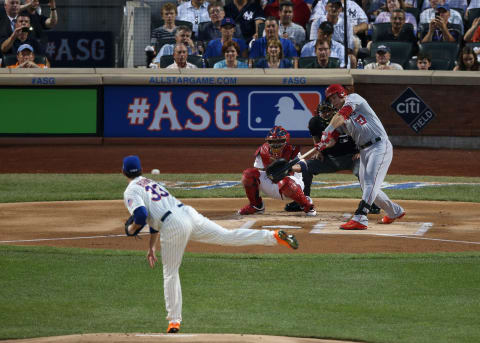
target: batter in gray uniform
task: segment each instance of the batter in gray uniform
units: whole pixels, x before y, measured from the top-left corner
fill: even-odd
[[[227,230],[200,214],[193,208],[182,203],[171,194],[164,186],[153,180],[143,177],[139,157],[131,155],[124,158],[122,172],[128,178],[129,183],[124,193],[124,199],[125,205],[135,221],[127,227],[128,235],[135,235],[144,225],[148,224],[150,228],[150,241],[147,257],[150,267],[154,267],[157,261],[156,252],[156,244],[160,235],[161,256],[163,271],[165,304],[169,323],[166,333],[177,333],[180,329],[180,323],[182,319],[182,295],[179,275],[179,271],[184,251],[189,240],[212,244],[232,246],[258,245],[273,246],[279,244],[290,248],[298,249],[297,239],[281,230],[276,231],[245,229]]]
[[[316,144],[317,149],[321,151],[334,145],[337,139],[342,133],[346,133],[353,138],[360,152],[359,178],[363,194],[358,207],[350,221],[339,227],[345,230],[363,230],[368,228],[368,215],[373,201],[388,214],[382,218],[378,223],[389,224],[405,215],[403,208],[390,200],[386,194],[380,188],[386,175],[393,156],[393,149],[386,132],[380,120],[364,98],[355,93],[347,95],[346,91],[340,84],[334,84],[329,86],[325,92],[326,98],[338,111],[332,118],[329,124],[322,134],[320,142]]]

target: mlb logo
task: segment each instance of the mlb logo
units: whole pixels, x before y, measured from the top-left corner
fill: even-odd
[[[411,88],[407,88],[391,105],[394,110],[416,133],[420,132],[435,116],[434,112],[431,109]]]
[[[248,100],[248,124],[250,129],[256,131],[262,131],[269,130],[274,126],[281,126],[289,131],[308,131],[308,122],[315,113],[316,109],[322,98],[321,94],[316,91],[254,91],[249,93]]]

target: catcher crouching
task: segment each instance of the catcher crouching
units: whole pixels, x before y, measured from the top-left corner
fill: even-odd
[[[237,212],[241,215],[249,215],[259,213],[263,213],[265,209],[260,192],[272,198],[289,201],[293,200],[302,206],[307,216],[316,216],[316,211],[312,200],[303,193],[303,189],[304,185],[301,173],[293,173],[289,162],[296,159],[300,156],[300,148],[289,143],[290,135],[282,126],[274,126],[267,135],[265,143],[256,150],[255,157],[254,167],[244,170],[242,177],[242,181],[249,203]]]

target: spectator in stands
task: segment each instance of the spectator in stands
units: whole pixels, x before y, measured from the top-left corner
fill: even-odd
[[[192,30],[195,36],[198,37],[198,25],[202,22],[206,22],[210,21],[208,10],[208,3],[203,0],[190,0],[179,5],[177,9],[178,13],[176,19],[191,22],[193,26]]]
[[[293,14],[293,10],[294,6],[292,2],[287,1],[283,1],[280,5],[280,13],[279,30],[281,38],[289,39],[294,45],[298,52],[300,52],[301,48],[305,42],[306,36],[305,30],[302,26],[292,22]]]
[[[174,44],[164,44],[153,61],[153,63],[160,65],[160,58],[165,55],[173,55],[175,46],[180,43],[184,44],[188,49],[188,53],[192,55],[193,54],[198,54],[196,45],[194,43],[191,37],[192,35],[192,30],[187,26],[178,26],[175,37],[177,43]]]
[[[1,37],[0,40],[1,51],[4,55],[9,54],[16,54],[20,46],[24,44],[28,44],[33,47],[33,49],[41,54],[44,54],[45,49],[36,39],[31,36],[31,32],[33,31],[31,27],[30,17],[27,12],[23,12],[17,15],[15,26],[15,29],[10,36],[6,37]]]
[[[334,30],[333,34],[332,39],[338,42],[348,49],[349,58],[351,63],[352,68],[356,68],[356,51],[358,48],[358,44],[355,48],[353,28],[353,25],[347,25],[347,36],[348,44],[344,44],[344,18],[343,13],[341,16],[342,8],[342,4],[340,0],[328,0],[326,6],[326,16],[323,16],[317,19],[312,23],[310,37],[311,40],[316,40],[317,36],[317,32],[319,27],[322,22],[327,21],[333,24]]]
[[[392,21],[393,13],[396,10],[400,9],[405,10],[405,5],[403,0],[387,0],[387,10],[380,13],[375,19],[375,23],[383,23]],[[410,13],[405,12],[405,22],[412,24],[414,29],[414,33],[416,33],[417,27],[417,21],[415,17]]]
[[[452,27],[448,20],[450,16],[450,7],[446,4],[438,5],[436,9],[437,13],[436,15],[430,22],[428,31],[421,41],[422,43],[435,41],[452,42],[456,42],[461,35],[461,33],[456,29]]]
[[[316,59],[311,63],[303,67],[306,68],[313,69],[336,68],[332,65],[330,57],[331,52],[330,51],[331,46],[331,41],[325,40],[317,40],[315,44]]]
[[[480,17],[478,17],[474,19],[470,28],[465,34],[464,36],[464,40],[466,43],[471,42],[480,42]]]
[[[231,0],[224,7],[226,16],[234,19],[237,24],[239,24],[244,39],[248,44],[253,39],[258,38],[258,25],[264,22],[265,16],[263,9],[258,0]]]
[[[470,0],[467,8],[465,12],[465,19],[468,19],[469,14],[469,10],[472,9],[476,8],[480,8],[480,0]],[[453,5],[452,7],[454,7]]]
[[[205,51],[204,58],[218,57],[224,55],[222,47],[226,42],[233,40],[238,44],[240,50],[239,55],[243,57],[248,57],[248,49],[246,44],[244,40],[240,38],[233,38],[236,25],[233,19],[228,17],[224,17],[221,23],[221,38],[214,39],[209,42]]]
[[[426,9],[421,12],[420,17],[419,25],[430,26],[425,24],[430,24],[433,19],[435,19],[437,9],[438,5],[444,5],[446,0],[429,0],[431,8]],[[464,33],[463,17],[455,10],[449,8],[449,14],[448,22],[451,24],[459,25],[461,35],[465,34]],[[421,33],[422,37],[426,34],[427,28]]]
[[[316,51],[315,46],[317,41],[320,40],[321,41],[326,40],[329,42],[330,52],[330,57],[338,58],[340,61],[340,67],[345,69],[345,51],[344,46],[340,43],[332,39],[334,28],[332,24],[327,21],[321,23],[317,32],[317,40],[306,43],[303,47],[301,51],[301,57],[311,57],[316,56]],[[348,62],[347,68],[350,68],[350,59]]]
[[[230,40],[225,43],[222,47],[222,52],[225,58],[225,59],[218,62],[214,64],[213,68],[217,69],[224,68],[249,68],[248,63],[241,61],[237,59],[240,53],[240,49],[238,44],[234,41]]]
[[[376,41],[395,41],[408,42],[412,44],[413,54],[416,54],[417,50],[418,50],[417,39],[411,26],[406,24],[406,20],[405,11],[401,9],[394,9],[391,15],[391,27],[387,30],[376,37]],[[370,48],[371,43],[370,41],[368,47]]]
[[[354,1],[348,0],[347,5],[347,16],[349,20],[348,24],[353,25],[353,34],[356,36],[366,33],[368,29],[368,18],[364,10]],[[329,1],[322,0],[318,2],[314,9],[312,16],[310,17],[310,21],[315,21],[319,19],[321,23],[328,14],[327,6]],[[344,6],[345,0],[338,0],[340,4],[340,11],[341,13]],[[315,36],[310,35],[310,39],[314,39]],[[343,18],[343,13],[339,16]]]
[[[290,40],[283,38],[279,37],[279,31],[278,20],[274,17],[268,17],[265,22],[265,36],[257,39],[252,44],[249,56],[250,59],[255,59],[266,56],[266,52],[267,44],[269,40],[280,40],[281,44],[283,48],[283,56],[286,58],[297,58],[298,54],[293,44]]]
[[[38,0],[25,0],[21,10],[26,10],[29,14],[36,39],[38,39],[46,44],[47,40],[48,40],[44,31],[51,29],[56,26],[58,22],[58,18],[56,4],[55,0],[50,0],[49,3],[50,13],[50,17],[47,17],[41,14],[40,1]]]
[[[157,52],[161,47],[159,43],[163,41],[171,39],[175,39],[177,27],[175,23],[175,19],[177,15],[177,8],[175,4],[170,2],[166,2],[168,3],[163,4],[161,10],[161,16],[163,20],[163,25],[156,28],[152,31],[151,36],[151,43],[155,48]]]
[[[7,37],[11,35],[15,29],[15,25],[17,17],[20,11],[20,0],[5,0],[4,5],[4,9],[0,16],[0,37]]]
[[[480,64],[477,58],[477,54],[475,52],[472,47],[466,46],[462,49],[462,50],[460,54],[456,65],[453,70],[456,71],[480,71]]]
[[[212,40],[217,38],[221,38],[221,23],[225,15],[222,1],[215,0],[211,2],[208,6],[208,10],[210,17],[211,21],[199,26],[198,40],[203,41],[205,46]],[[239,27],[235,25],[234,37],[239,38],[243,38]]]
[[[390,60],[391,56],[391,52],[389,47],[385,45],[378,45],[376,52],[376,62],[369,63],[365,67],[365,69],[394,70],[403,70],[402,66],[396,63],[391,63]]]
[[[420,53],[417,55],[417,59],[416,64],[418,70],[430,70],[432,64],[431,59],[432,61],[431,55],[427,53]]]
[[[292,61],[283,57],[283,48],[281,42],[273,39],[268,41],[267,48],[266,57],[260,59],[255,63],[254,68],[292,68],[293,66]]]
[[[264,9],[265,15],[267,17],[271,16],[275,17],[281,21],[280,13],[282,8],[282,3],[287,2],[291,2],[292,12],[292,21],[305,29],[311,15],[311,11],[307,3],[303,0],[275,0],[273,1],[268,1],[268,2]]]
[[[452,8],[460,9],[462,11],[458,13],[464,13],[467,7],[467,0],[447,0],[445,3],[447,4]],[[421,9],[422,11],[428,8],[432,8],[432,7],[429,1],[424,0]]]
[[[17,55],[17,63],[14,65],[8,66],[7,68],[15,69],[16,68],[41,68],[43,69],[48,67],[44,64],[37,64],[34,62],[35,58],[33,47],[28,44],[23,44],[18,48]]]
[[[187,61],[188,55],[188,51],[187,46],[183,43],[176,43],[178,44],[175,44],[173,55],[174,61],[175,62],[165,68],[170,69],[195,69],[198,67],[193,64],[192,64]]]

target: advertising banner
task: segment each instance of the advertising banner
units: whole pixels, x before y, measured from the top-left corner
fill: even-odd
[[[97,89],[59,89],[19,88],[17,89],[3,89],[0,93],[0,101],[2,105],[2,124],[0,128],[0,134],[96,134],[97,130]]]
[[[52,67],[86,68],[89,67],[103,67],[105,68],[114,67],[114,51],[115,53],[113,32],[79,32],[57,31],[53,30],[47,32],[48,40],[46,51],[46,55],[50,62]]]
[[[193,86],[106,86],[104,93],[104,137],[111,137],[223,137],[263,137],[275,125],[280,125],[291,132],[292,137],[299,138],[309,137],[308,122],[323,98],[325,86],[311,87],[257,86],[216,87],[212,86],[203,87]]]

